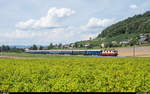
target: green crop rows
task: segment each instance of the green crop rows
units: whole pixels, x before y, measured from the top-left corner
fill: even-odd
[[[56,55],[55,57],[51,58],[17,59],[9,59],[1,58],[0,61],[0,92],[48,92],[50,91],[55,92],[87,92],[85,91],[92,92],[150,92],[150,58],[108,58],[86,57],[74,57],[66,56],[59,57],[59,59]]]

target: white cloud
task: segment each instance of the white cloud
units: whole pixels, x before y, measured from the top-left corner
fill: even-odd
[[[40,20],[35,20],[31,19],[25,22],[19,22],[17,25],[18,29],[15,31],[11,32],[11,34],[10,34],[6,32],[5,33],[4,35],[3,33],[3,37],[9,37],[8,41],[9,40],[13,39],[14,40],[22,40],[22,43],[25,43],[25,41],[32,41],[27,44],[30,44],[36,43],[39,44],[47,44],[51,42],[56,43],[68,43],[83,40],[89,39],[89,37],[91,37],[95,35],[96,34],[93,34],[86,32],[83,31],[79,28],[71,26],[65,27],[61,23],[61,22],[63,23],[62,19],[66,17],[70,16],[76,12],[70,9],[63,8],[59,9],[53,8],[48,11],[48,15],[45,17],[41,17]],[[53,29],[41,29],[43,28],[55,28]],[[36,29],[36,33],[35,31]],[[63,28],[60,28],[61,27]],[[41,30],[38,30],[39,29]]]
[[[42,17],[38,20],[31,19],[27,21],[24,22],[20,22],[15,26],[21,29],[25,29],[29,30],[34,29],[40,29],[45,28],[49,29],[48,28],[50,29],[62,27],[62,23],[61,23],[64,18],[67,17],[68,17],[75,13],[76,12],[70,9],[64,8],[56,9],[58,8],[53,8],[49,9],[47,16],[43,17]]]
[[[94,17],[88,20],[90,21],[88,22],[87,27],[92,28],[101,27],[105,27],[113,23],[114,21],[114,19],[99,19]]]
[[[101,19],[97,18],[93,17],[94,18],[90,18],[87,24],[88,25],[81,26],[80,28],[85,31],[90,32],[99,32],[99,34],[101,30],[110,25],[114,23],[115,21],[115,19],[107,19],[109,18]]]
[[[40,44],[45,45],[46,45],[52,42],[53,43],[68,43],[84,40],[90,39],[88,38],[91,37],[93,38],[97,35],[92,33],[81,31],[82,30],[75,28],[77,27],[68,27],[66,28],[56,29],[44,31],[35,31],[37,32],[30,30],[32,31],[26,30],[21,30],[17,29],[16,31],[8,32],[0,32],[0,36],[2,39],[0,41],[2,43],[7,43],[5,44],[9,43],[9,45],[25,45],[23,44],[30,45],[35,44],[42,45]]]
[[[136,9],[137,7],[137,5],[133,4],[134,5],[130,5],[131,10],[132,9]]]
[[[20,44],[26,44],[30,45],[35,44],[39,44],[37,45],[43,44],[43,45],[51,43],[67,43],[79,41],[84,40],[88,40],[90,36],[91,37],[94,38],[100,33],[103,28],[114,23],[114,19],[106,19],[92,18],[87,21],[87,24],[80,27],[69,26],[65,27],[64,26],[63,21],[64,23],[63,19],[70,16],[76,12],[70,9],[64,8],[59,9],[55,8],[51,8],[48,12],[47,16],[43,17],[42,16],[39,20],[35,20],[31,19],[27,21],[23,22],[19,22],[17,25],[18,29],[17,27],[16,31],[8,32],[0,32],[0,37],[5,40],[0,40],[5,43]],[[54,28],[52,29],[46,29],[48,28]],[[36,29],[36,33],[35,31]]]

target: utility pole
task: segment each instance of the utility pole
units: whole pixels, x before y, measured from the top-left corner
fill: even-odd
[[[135,43],[133,46],[133,57],[135,57]]]
[[[133,42],[133,57],[135,57],[135,47],[137,42],[135,42],[139,39],[138,38],[137,36]]]

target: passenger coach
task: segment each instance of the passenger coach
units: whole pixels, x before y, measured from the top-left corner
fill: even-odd
[[[27,53],[36,54],[58,54],[65,55],[63,54],[72,55],[90,55],[105,56],[117,56],[118,55],[118,51],[116,50],[26,50]]]

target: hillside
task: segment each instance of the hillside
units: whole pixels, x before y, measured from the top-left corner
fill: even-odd
[[[112,41],[116,41],[118,44],[121,40],[122,41],[126,39],[134,39],[139,38],[140,34],[150,33],[150,11],[147,12],[143,14],[136,15],[132,17],[130,17],[124,20],[112,25],[108,27],[99,34],[95,39],[91,40],[77,42],[78,44],[82,44],[83,45],[89,43],[93,45],[94,46],[98,46],[101,44],[99,43],[106,42],[111,43]]]
[[[112,25],[104,30],[103,30],[101,34],[99,34],[97,38],[102,38],[107,37],[107,38],[119,36],[122,34],[135,34],[146,33],[150,33],[150,11],[148,12],[147,12],[142,15],[136,15],[132,17],[130,17],[127,19],[123,21],[121,21],[117,23]]]

